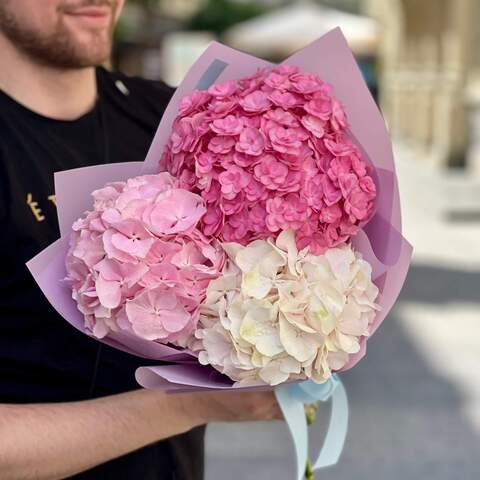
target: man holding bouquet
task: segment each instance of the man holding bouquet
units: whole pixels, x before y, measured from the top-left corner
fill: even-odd
[[[75,330],[52,309],[26,268],[25,262],[58,238],[53,172],[103,163],[143,160],[158,123],[172,93],[166,85],[112,73],[99,67],[110,55],[114,27],[124,5],[122,0],[1,0],[0,5],[0,49],[2,56],[0,75],[0,254],[1,269],[0,282],[0,472],[1,479],[114,479],[196,480],[203,478],[203,426],[210,421],[262,420],[280,418],[280,413],[273,393],[206,394],[167,396],[163,393],[138,389],[134,376],[135,368],[149,362],[103,345]]]

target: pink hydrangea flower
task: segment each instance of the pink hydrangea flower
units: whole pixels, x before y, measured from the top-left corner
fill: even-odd
[[[239,137],[238,143],[236,145],[236,150],[239,152],[255,156],[261,155],[264,149],[265,143],[264,138],[262,134],[258,129],[254,128],[245,128],[242,132]]]
[[[345,113],[341,105],[336,99],[332,99],[332,115],[330,120],[332,127],[335,131],[341,131],[347,127],[347,121]]]
[[[140,220],[133,219],[127,219],[113,225],[112,224],[113,229],[111,237],[108,238],[104,235],[104,241],[106,244],[110,244],[117,250],[137,258],[144,258],[150,249],[154,241],[154,239],[147,230]]]
[[[321,119],[325,121],[329,120],[332,114],[332,98],[322,93],[320,93],[315,95],[313,99],[306,103],[303,108],[304,108],[306,112]]]
[[[198,317],[199,306],[205,297],[209,281],[219,276],[225,260],[225,255],[218,242],[205,236],[199,229],[204,227],[203,218],[207,212],[204,199],[198,194],[179,188],[180,182],[167,173],[148,175],[108,185],[94,192],[94,210],[75,222],[66,259],[67,281],[72,289],[72,295],[85,318],[85,326],[95,336],[102,338],[112,331],[125,330],[147,340],[183,345],[195,327]],[[214,226],[217,230],[223,226],[223,217],[219,216]],[[207,221],[211,223],[211,213],[219,209],[210,209]]]
[[[208,92],[211,95],[217,98],[223,99],[228,98],[235,93],[237,89],[235,81],[229,81],[222,84],[215,84],[209,87]]]
[[[166,291],[160,288],[149,290],[145,290],[133,299],[126,302],[126,315],[132,326],[133,331],[140,337],[149,340],[161,340],[172,339],[179,336],[179,333],[186,329],[192,330],[194,328],[192,314],[187,312],[173,291]]]
[[[136,264],[130,263],[121,263],[115,260],[105,258],[94,267],[98,274],[95,283],[95,288],[100,302],[105,308],[112,309],[120,305],[123,295],[133,295],[141,288],[138,284],[139,280],[148,272],[149,268],[145,263],[140,262]]]
[[[233,199],[229,199],[223,196],[220,201],[219,206],[226,216],[226,218],[237,214],[244,208],[245,195],[243,191],[240,191]]]
[[[278,90],[274,90],[268,97],[273,103],[279,107],[286,109],[293,108],[299,106],[303,103],[303,99],[298,95],[294,93],[288,92],[283,92]]]
[[[302,198],[297,194],[292,193],[283,198],[279,197],[268,200],[266,206],[267,213],[266,220],[266,225],[271,232],[284,231],[289,229],[298,230],[307,220],[311,213],[311,209],[305,199]]]
[[[251,116],[247,116],[243,117],[243,119],[245,127],[253,128],[256,129],[260,129],[261,123],[261,117],[258,115],[249,115]]]
[[[271,190],[274,190],[284,183],[289,171],[287,166],[279,161],[272,155],[265,155],[260,163],[255,166],[254,171],[255,178],[261,182],[265,187]]]
[[[266,227],[266,209],[265,205],[261,204],[257,204],[252,206],[249,213],[249,218],[250,228],[255,232],[261,233],[265,231]]]
[[[213,118],[220,117],[224,116],[231,112],[237,108],[237,102],[233,100],[217,100],[211,102],[208,106],[208,110],[210,114]]]
[[[233,156],[233,159],[234,163],[240,167],[245,168],[251,166],[256,160],[257,159],[253,156],[244,154],[239,152],[235,152]]]
[[[220,208],[216,207],[208,206],[207,211],[202,220],[203,226],[203,232],[208,236],[212,236],[216,235],[223,225],[224,215],[221,211]]]
[[[296,116],[289,112],[280,108],[276,108],[265,112],[264,117],[277,123],[289,127],[299,127],[299,122]]]
[[[246,198],[250,202],[255,202],[262,199],[264,199],[268,196],[265,186],[254,178],[252,178],[244,190]]]
[[[375,198],[376,194],[376,187],[371,177],[365,176],[366,177],[361,177],[358,182],[359,187],[368,195],[369,199],[369,200],[373,200]]]
[[[121,182],[116,182],[109,185],[101,189],[92,192],[92,196],[94,200],[94,209],[98,211],[103,210],[112,206],[119,195],[121,191],[122,187]]]
[[[267,110],[271,105],[271,103],[267,94],[259,90],[257,90],[247,95],[239,101],[240,106],[247,112],[259,112]]]
[[[237,166],[230,166],[229,169],[221,173],[218,178],[221,185],[221,191],[225,198],[230,200],[235,198],[237,194],[242,190],[249,184],[250,180],[250,175],[241,168]]]
[[[302,143],[308,136],[301,128],[287,128],[280,126],[269,129],[268,133],[272,148],[278,152],[291,155],[297,155],[301,152]]]
[[[358,178],[355,174],[351,173],[341,173],[337,178],[338,185],[341,191],[342,195],[346,198],[350,194],[352,190],[358,186]]]
[[[278,187],[278,191],[282,193],[291,193],[298,192],[302,190],[303,182],[303,178],[304,176],[302,171],[289,170],[289,172],[286,178],[284,183]]]
[[[343,156],[341,157],[335,157],[331,160],[330,165],[327,171],[327,173],[330,179],[335,182],[341,176],[349,174],[352,170],[352,162],[350,156]]]
[[[332,224],[338,222],[342,217],[343,212],[341,208],[338,203],[328,206],[326,206],[320,210],[319,215],[319,221],[326,224]]]
[[[195,173],[198,178],[205,174],[211,172],[215,162],[215,158],[214,154],[209,151],[207,152],[200,152],[196,159],[195,168]]]
[[[180,189],[174,189],[159,194],[155,201],[146,207],[143,213],[142,220],[151,233],[159,236],[164,235],[170,235],[189,231],[194,228],[200,219],[206,211],[204,203],[200,196],[190,192]]]
[[[197,110],[207,103],[211,97],[207,92],[195,90],[190,94],[182,98],[180,102],[178,112],[180,116],[185,116]]]
[[[323,200],[324,194],[323,190],[322,175],[315,175],[306,182],[303,192],[308,203],[312,208],[319,210],[323,208]]]
[[[174,124],[171,140],[171,151],[174,153],[178,153],[182,151],[193,152],[199,140],[208,130],[208,125],[205,121],[207,115],[203,112],[194,114],[190,117],[184,117]]]
[[[95,232],[90,231],[88,226],[85,228],[78,231],[72,238],[74,241],[72,244],[72,253],[75,258],[83,262],[86,267],[91,268],[103,258],[104,254],[102,236]]]
[[[325,132],[324,125],[326,123],[319,118],[312,115],[305,115],[302,119],[302,125],[313,134],[316,138],[322,138]]]
[[[287,74],[283,74],[272,72],[265,78],[265,84],[275,89],[286,90],[291,87],[291,83]]]
[[[345,209],[346,213],[350,215],[355,219],[361,221],[366,219],[368,215],[369,211],[369,197],[361,188],[357,187],[352,189],[345,200]]]
[[[180,113],[159,164],[180,179],[180,187],[189,189],[202,197],[208,207],[198,226],[204,234],[245,244],[257,239],[265,239],[288,228],[297,230],[297,246],[308,246],[315,253],[349,240],[373,214],[376,191],[369,165],[349,136],[347,116],[341,103],[334,96],[332,87],[317,76],[287,63],[271,68],[259,69],[251,76],[210,87],[206,93],[192,94],[181,105]],[[111,202],[117,193],[113,190],[103,192],[99,202]],[[101,233],[103,227],[101,219],[91,219]],[[139,204],[132,204],[132,208],[144,208]]]
[[[238,242],[242,240],[246,235],[249,229],[249,216],[247,211],[243,210],[230,218],[224,228],[224,232],[225,240],[230,241]]]
[[[297,73],[290,76],[290,82],[292,90],[300,94],[306,95],[307,94],[311,94],[318,91],[322,90],[322,83],[319,78],[315,75],[311,74]]]
[[[213,121],[210,127],[214,132],[220,135],[238,135],[242,132],[244,123],[241,117],[240,118],[236,116],[232,115],[227,115],[226,117],[219,119]]]
[[[359,157],[359,155],[354,152],[354,153],[349,156],[351,163],[353,171],[356,173],[359,178],[372,178],[367,176],[367,166],[365,162]]]
[[[231,150],[235,145],[235,141],[232,137],[228,136],[216,136],[211,139],[208,145],[208,149],[215,153],[220,154],[225,154],[231,151]]]
[[[355,152],[355,148],[353,144],[345,139],[340,137],[335,138],[325,138],[324,143],[325,147],[335,156],[344,156],[353,154]]]

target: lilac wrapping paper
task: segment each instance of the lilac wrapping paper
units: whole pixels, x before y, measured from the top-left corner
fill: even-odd
[[[373,331],[377,329],[395,303],[404,282],[411,259],[412,248],[402,235],[399,194],[391,144],[383,118],[368,90],[342,32],[337,28],[288,58],[284,63],[295,65],[306,71],[318,74],[321,79],[333,85],[333,94],[344,106],[350,125],[350,134],[374,167],[378,191],[376,214],[353,240],[353,245],[373,267],[373,279],[381,290],[378,300],[381,310],[376,316]],[[272,65],[268,62],[213,42],[192,67],[169,103],[144,162],[102,165],[66,171],[55,174],[55,182],[61,238],[30,261],[27,266],[50,302],[60,314],[76,328],[85,332],[82,314],[78,311],[69,289],[62,281],[65,276],[64,260],[68,246],[68,233],[73,222],[92,206],[90,193],[110,181],[124,180],[139,174],[158,173],[158,163],[177,113],[178,104],[181,98],[206,81],[210,67],[217,61],[215,84],[253,74],[257,68]],[[171,392],[176,391],[223,390],[232,388],[232,382],[212,368],[198,365],[194,356],[171,347],[140,339],[125,333],[113,333],[100,341],[140,357],[172,362],[176,364],[139,368],[136,373],[137,383],[146,388],[158,388]],[[342,371],[352,368],[365,355],[368,338],[363,337],[359,353],[353,355]]]

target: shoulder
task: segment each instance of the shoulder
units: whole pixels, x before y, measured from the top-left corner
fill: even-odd
[[[109,71],[101,67],[97,68],[97,78],[103,93],[110,96],[120,96],[127,100],[131,107],[155,111],[160,115],[163,113],[173,94],[176,90],[161,81],[148,80],[140,77],[131,77],[121,73]]]

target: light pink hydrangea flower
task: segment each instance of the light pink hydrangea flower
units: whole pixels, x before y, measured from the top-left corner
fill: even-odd
[[[209,207],[198,226],[204,234],[246,245],[255,240],[279,234],[287,228],[295,230],[298,246],[309,246],[311,252],[317,255],[348,240],[373,215],[376,188],[371,176],[371,168],[349,135],[347,117],[342,105],[332,94],[332,87],[317,76],[290,64],[261,69],[251,76],[212,86],[205,92],[193,92],[180,102],[179,113],[159,164],[179,179],[180,186],[200,195]],[[119,193],[113,185],[109,190],[99,193],[97,201],[109,206]],[[102,229],[101,219],[96,219],[96,227]]]
[[[172,291],[167,291],[161,288],[149,290],[147,289],[143,291],[127,303],[125,308],[127,317],[131,323],[133,331],[140,337],[149,340],[167,340],[172,342],[183,330],[192,331],[194,327],[193,318],[190,312],[185,309],[175,293]]]
[[[72,289],[72,296],[85,317],[86,328],[99,339],[113,331],[125,330],[144,339],[183,346],[195,328],[198,317],[199,306],[204,299],[208,283],[219,276],[225,259],[224,252],[217,241],[208,238],[197,229],[205,215],[210,223],[213,212],[215,230],[222,222],[222,217],[216,219],[217,211],[213,209],[207,210],[204,199],[197,194],[179,188],[179,181],[167,173],[149,175],[107,185],[94,193],[94,210],[75,222],[66,259],[67,281]]]

